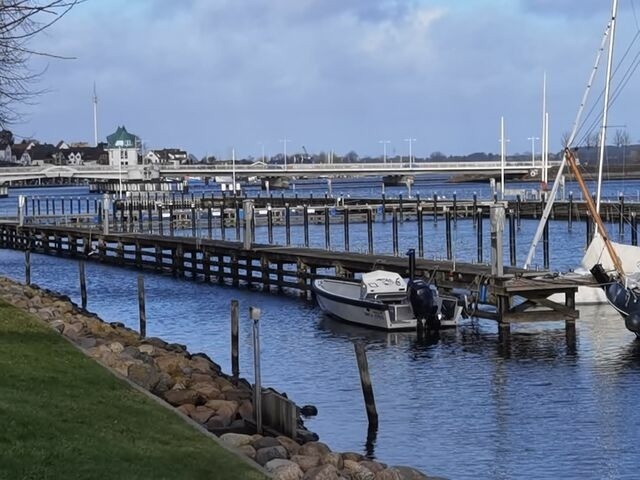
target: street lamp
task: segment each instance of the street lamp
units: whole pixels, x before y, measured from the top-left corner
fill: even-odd
[[[235,148],[232,148],[232,183],[233,183],[232,187],[234,196],[236,195],[236,181],[235,160]]]
[[[284,138],[279,141],[283,143],[284,161],[284,168],[286,171],[287,167],[287,143],[291,141],[290,139]]]
[[[416,139],[414,138],[407,138],[403,140],[409,143],[409,167],[412,168],[413,157],[412,152],[412,143],[416,141]]]
[[[535,167],[535,141],[541,139],[538,137],[528,137],[528,140],[530,140],[532,145],[531,151],[532,159],[532,167]]]
[[[505,138],[505,133],[504,118],[502,115],[501,120],[501,136],[500,140],[501,146],[501,199],[504,200],[505,188],[505,177],[506,155],[506,142],[509,142],[509,140]]]
[[[383,145],[383,163],[387,164],[387,144],[391,143],[390,142],[389,140],[381,140],[377,143],[379,143]]]

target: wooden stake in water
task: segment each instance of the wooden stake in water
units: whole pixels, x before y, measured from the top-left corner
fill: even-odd
[[[30,286],[31,282],[31,272],[30,257],[30,253],[31,253],[29,248],[28,247],[25,251],[25,284]]]
[[[255,307],[250,307],[250,317],[253,323],[253,335],[254,357],[254,374],[255,378],[254,397],[254,408],[256,424],[256,430],[260,435],[262,432],[262,397],[261,382],[260,359],[260,346],[259,331],[260,309]]]
[[[138,292],[139,314],[139,329],[141,337],[144,338],[146,337],[146,320],[145,299],[144,282],[144,278],[142,275],[138,275],[137,280]]]
[[[83,310],[86,310],[87,306],[87,292],[86,285],[85,268],[85,264],[84,260],[80,260],[79,265],[80,288],[81,298],[81,305]]]
[[[368,420],[369,424],[369,428],[377,429],[378,425],[378,418],[373,391],[364,344],[360,343],[355,343],[355,350],[358,367]]]
[[[236,383],[239,377],[239,305],[238,300],[233,299],[231,302],[231,354],[232,374],[234,383]]]

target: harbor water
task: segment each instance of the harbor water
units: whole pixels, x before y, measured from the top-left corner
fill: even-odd
[[[414,333],[382,333],[345,325],[324,316],[315,305],[294,295],[272,295],[244,288],[212,285],[145,272],[148,335],[186,344],[191,352],[205,351],[230,373],[230,300],[240,301],[240,374],[253,379],[250,305],[261,308],[262,383],[284,392],[299,405],[312,404],[318,407],[319,416],[306,420],[306,425],[334,450],[366,453],[385,463],[411,465],[431,474],[457,479],[637,478],[640,411],[635,403],[640,396],[640,343],[626,330],[620,317],[608,306],[580,308],[575,349],[566,345],[563,321],[513,326],[510,343],[499,342],[496,322],[472,319],[428,342],[420,341]],[[88,308],[109,321],[119,321],[137,328],[136,270],[87,263]],[[77,261],[33,254],[32,258],[32,283],[61,292],[80,303]],[[553,222],[551,229],[551,268],[565,270],[579,264],[585,241],[584,222],[575,222],[570,233],[565,222]],[[353,347],[354,341],[365,341],[380,423],[376,438],[367,438],[367,423]],[[470,199],[473,191],[486,200],[492,195],[487,185],[452,186],[436,181],[413,187],[426,199],[434,194],[450,197],[455,189],[459,199]],[[88,194],[84,187],[11,190],[9,198],[0,201],[0,212],[15,216],[16,194],[79,197]],[[462,262],[476,257],[475,234],[470,220],[460,220],[454,230],[454,255]],[[444,221],[437,224],[425,217],[425,257],[444,257]],[[0,274],[20,281],[24,280],[24,255],[20,252],[0,250]],[[523,220],[518,236],[518,265],[523,261],[537,222]],[[390,252],[390,224],[374,224],[375,252]],[[416,221],[400,224],[401,253],[416,246]],[[353,224],[350,234],[351,250],[365,250],[367,241],[365,224]],[[344,195],[380,196],[379,185],[344,184]],[[608,184],[604,190],[614,199],[622,190],[632,202],[640,183]],[[311,245],[324,246],[323,226],[311,226]],[[333,248],[342,249],[342,228],[336,225],[332,233]],[[293,242],[301,244],[302,227],[293,227]],[[324,195],[325,185],[308,188],[316,195]],[[488,257],[488,230],[485,226],[485,262]],[[275,229],[275,242],[282,242],[285,234]],[[264,229],[257,229],[258,242],[266,237]],[[387,189],[387,197],[407,191]],[[304,197],[302,185],[296,191]]]

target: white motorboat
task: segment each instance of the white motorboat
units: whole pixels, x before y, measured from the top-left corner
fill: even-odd
[[[332,316],[348,322],[364,326],[391,331],[396,330],[416,330],[418,321],[410,300],[407,283],[399,274],[387,271],[378,270],[362,274],[362,279],[325,278],[315,279],[312,284],[312,290],[321,309]],[[456,297],[443,296],[439,295],[435,286],[429,285],[434,305],[433,314],[440,328],[455,327],[462,311]],[[421,320],[426,319],[427,313],[422,313]]]

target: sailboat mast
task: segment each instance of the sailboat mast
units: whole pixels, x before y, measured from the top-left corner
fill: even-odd
[[[98,134],[97,117],[98,99],[96,89],[96,85],[94,81],[93,92],[93,103],[94,137],[94,146],[98,147]]]
[[[606,132],[607,126],[610,95],[610,85],[613,57],[613,52],[618,1],[613,0],[610,27],[610,31],[608,55],[604,99],[604,104],[603,119],[600,140],[599,165],[596,199],[596,210],[599,214],[601,199],[601,189],[604,159],[606,144]]]
[[[578,169],[573,152],[569,148],[565,148],[565,152],[564,155],[567,163],[575,177],[581,189],[587,205],[590,214],[595,222],[601,237],[604,242],[615,268],[621,280],[624,279],[624,271],[619,257],[608,236],[607,231],[597,210],[590,193]]]

